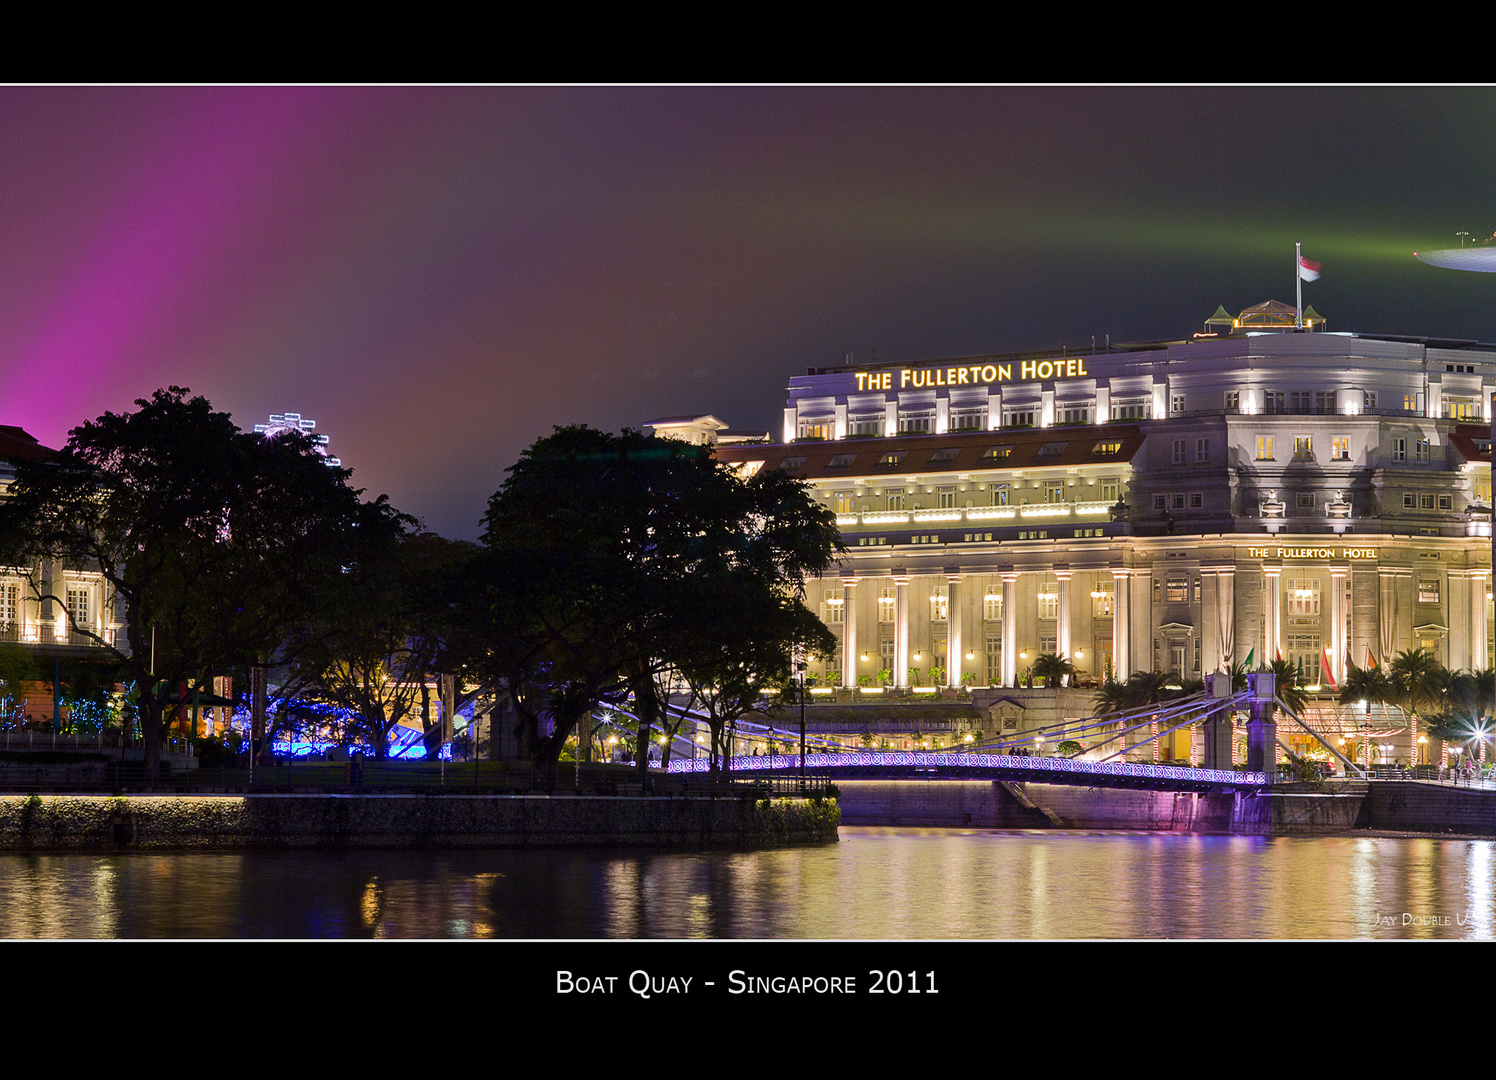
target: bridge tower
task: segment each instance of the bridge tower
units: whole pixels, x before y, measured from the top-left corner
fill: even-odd
[[[1251,771],[1260,771],[1271,777],[1276,773],[1276,724],[1274,719],[1275,701],[1275,675],[1271,672],[1255,672],[1248,675],[1249,686],[1253,693],[1251,704],[1251,715],[1248,728],[1248,751],[1247,768]]]
[[[1233,712],[1220,708],[1204,722],[1203,768],[1231,771],[1232,767]],[[1217,699],[1230,697],[1232,680],[1230,672],[1218,672],[1206,675],[1205,680],[1208,694]]]

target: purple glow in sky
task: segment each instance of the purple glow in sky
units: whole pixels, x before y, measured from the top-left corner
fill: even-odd
[[[1304,294],[1334,329],[1496,339],[1496,298],[1488,276],[1451,273],[1415,261],[1412,252],[1490,236],[1496,221],[1488,190],[1496,91],[1486,89],[1124,88],[0,88],[0,418],[58,447],[72,426],[174,383],[206,396],[245,428],[287,409],[314,419],[359,484],[449,536],[474,538],[487,500],[523,447],[556,424],[583,422],[614,430],[673,413],[712,412],[736,426],[776,429],[786,379],[807,367],[856,358],[912,359],[1188,335],[1216,309],[1292,297],[1294,240],[1325,272]]]

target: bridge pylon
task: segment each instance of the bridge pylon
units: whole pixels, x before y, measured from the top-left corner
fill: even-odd
[[[1203,750],[1203,767],[1208,769],[1232,770],[1233,714],[1227,709],[1218,709],[1203,722],[1204,743]],[[1210,697],[1218,699],[1230,697],[1232,693],[1232,680],[1229,672],[1219,672],[1205,675],[1207,693]]]
[[[1249,686],[1252,692],[1250,721],[1248,727],[1248,750],[1247,769],[1264,773],[1271,779],[1276,773],[1276,748],[1277,740],[1275,716],[1275,673],[1262,671],[1248,674]]]

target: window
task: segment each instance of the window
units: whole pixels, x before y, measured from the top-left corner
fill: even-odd
[[[1453,495],[1441,494],[1437,496],[1437,508],[1442,511],[1451,511],[1453,508]]]
[[[937,508],[946,509],[954,508],[956,505],[957,490],[955,486],[944,486],[936,488],[937,504]]]
[[[1345,436],[1332,437],[1332,450],[1331,459],[1335,461],[1344,461],[1350,459],[1349,437]]]
[[[895,655],[895,643],[893,637],[881,637],[880,642],[880,654],[881,668],[892,672]]]
[[[1153,509],[1157,511],[1167,510],[1167,495],[1163,494],[1155,494],[1153,498]]]
[[[1098,618],[1108,618],[1113,616],[1115,596],[1115,580],[1097,580],[1093,586],[1094,615]]]
[[[1038,592],[1038,618],[1043,619],[1057,619],[1058,593],[1058,585],[1054,582],[1039,583]]]
[[[1444,398],[1443,403],[1444,415],[1449,418],[1472,420],[1477,420],[1482,418],[1480,403],[1474,399]]]
[[[70,629],[74,627],[85,627],[89,625],[89,591],[86,587],[76,586],[67,586],[67,607],[70,618]]]
[[[899,418],[899,433],[927,434],[933,431],[934,419],[934,413],[924,412],[920,413],[901,414]]]
[[[952,410],[950,417],[950,429],[955,431],[979,430],[985,426],[986,418],[986,409],[982,408],[970,409]]]
[[[1057,639],[1055,636],[1039,635],[1039,650],[1040,654],[1052,655],[1057,653]]]
[[[1173,493],[1170,497],[1170,502],[1172,509],[1181,510],[1185,508],[1185,495],[1182,493]]]
[[[1312,492],[1298,492],[1295,497],[1297,509],[1308,509],[1312,510],[1314,506],[1314,496]]]
[[[1185,412],[1185,396],[1181,394],[1171,395],[1171,400],[1170,410],[1172,414],[1181,414]]]
[[[1112,456],[1121,452],[1122,444],[1120,440],[1103,441],[1096,443],[1093,447],[1092,454],[1102,456]]]
[[[1407,440],[1404,438],[1394,438],[1392,441],[1392,458],[1394,462],[1405,462],[1407,459]]]
[[[947,463],[955,460],[958,454],[958,448],[950,447],[937,449],[933,454],[930,459],[932,463]]]
[[[1002,617],[1002,595],[1000,587],[996,583],[988,586],[984,599],[984,619],[988,621],[1000,621]]]
[[[1288,579],[1286,583],[1288,602],[1288,615],[1317,616],[1320,612],[1320,586],[1317,578],[1304,578],[1302,579]]]
[[[931,620],[937,622],[946,622],[948,617],[948,603],[949,585],[941,582],[933,587],[931,595]]]
[[[1240,411],[1240,391],[1229,391],[1225,393],[1225,409],[1229,412],[1235,413]]]
[[[1336,412],[1337,392],[1333,391],[1315,391],[1315,398],[1314,411],[1319,414],[1331,414]]]
[[[1419,498],[1420,500],[1420,509],[1425,510],[1431,510],[1435,509],[1435,496],[1431,493],[1422,493]]]
[[[828,625],[838,625],[843,623],[844,609],[844,599],[842,595],[828,591],[825,595],[823,621]]]
[[[832,500],[833,510],[839,514],[849,514],[855,512],[855,491],[834,491]]]
[[[907,455],[907,451],[892,451],[882,455],[878,461],[879,465],[887,467],[896,467],[901,464]]]
[[[1005,483],[1000,484],[994,484],[992,488],[992,505],[997,506],[1005,506],[1009,505],[1009,485]]]
[[[881,587],[879,595],[878,607],[879,615],[879,623],[888,624],[894,621],[896,605],[896,589],[891,587]]]
[[[1101,495],[1102,500],[1109,503],[1114,503],[1118,501],[1120,488],[1119,478],[1103,478],[1100,483]]]
[[[1426,439],[1421,438],[1415,441],[1415,463],[1422,464],[1426,464],[1430,462],[1431,458],[1431,443]]]
[[[1068,442],[1048,442],[1043,444],[1035,456],[1038,457],[1057,457],[1063,454],[1068,445]]]
[[[890,511],[903,511],[907,509],[907,503],[906,494],[903,489],[888,489],[886,493],[886,509]]]
[[[1087,424],[1091,422],[1092,416],[1092,407],[1088,405],[1065,405],[1058,410],[1060,424]]]
[[[1189,507],[1192,509],[1203,509],[1203,493],[1191,493],[1189,496]]]
[[[1402,504],[1404,509],[1416,509],[1416,495],[1411,492],[1404,492],[1402,496]]]
[[[989,685],[997,686],[1001,683],[1002,675],[1002,659],[1001,655],[1002,637],[995,635],[988,635],[985,640],[987,667],[987,678]]]
[[[1044,485],[1044,502],[1048,504],[1056,504],[1065,502],[1064,481],[1046,481]]]
[[[834,437],[834,420],[830,418],[819,418],[815,419],[798,419],[798,439],[830,440]]]
[[[1047,538],[1047,530],[1031,530],[1029,531],[1021,531],[1019,534],[1019,540],[1034,540]]]
[[[848,418],[848,435],[853,438],[860,437],[876,437],[882,435],[884,428],[884,418],[880,416],[865,416]]]
[[[1420,579],[1418,585],[1418,602],[1424,604],[1440,604],[1440,583],[1438,579]]]
[[[1268,390],[1263,394],[1263,412],[1271,414],[1280,414],[1285,412],[1284,399],[1284,392]]]
[[[1417,412],[1421,411],[1419,407],[1419,398],[1422,396],[1418,394],[1404,394],[1403,410],[1407,412]]]
[[[1306,461],[1313,460],[1312,444],[1311,435],[1295,436],[1294,461]]]
[[[1256,437],[1256,460],[1274,460],[1274,440],[1272,436],[1266,436],[1260,435]]]
[[[1319,686],[1321,681],[1321,640],[1318,634],[1307,634],[1300,633],[1284,635],[1284,649],[1287,662],[1301,673],[1300,684],[1306,686]]]
[[[1377,392],[1367,391],[1363,391],[1363,409],[1367,411],[1378,409],[1377,398]]]
[[[1014,448],[1012,444],[990,447],[983,455],[983,461],[990,460],[999,461],[1009,459]]]
[[[1206,438],[1199,438],[1196,440],[1195,463],[1208,463],[1210,459],[1209,454],[1209,440]]]
[[[1188,581],[1183,579],[1170,579],[1165,589],[1165,603],[1188,603]]]
[[[1151,415],[1151,397],[1129,400],[1117,400],[1112,403],[1111,412],[1112,419],[1149,419]]]
[[[1185,463],[1185,441],[1181,439],[1175,439],[1172,445],[1172,463],[1177,465]]]
[[[18,583],[12,582],[6,582],[0,585],[0,625],[9,630],[13,630],[19,622],[20,600],[20,588]]]
[[[1034,407],[1030,406],[1022,408],[1005,409],[1003,413],[1003,427],[1009,427],[1027,426],[1032,427],[1035,423],[1036,411]]]

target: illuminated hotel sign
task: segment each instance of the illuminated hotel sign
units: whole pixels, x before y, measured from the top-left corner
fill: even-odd
[[[1337,557],[1337,548],[1266,548],[1248,547],[1247,552],[1249,558],[1328,559]],[[1340,558],[1349,559],[1371,559],[1376,557],[1376,549],[1365,547],[1346,547],[1338,549]]]
[[[904,368],[894,372],[859,372],[855,374],[858,391],[945,387],[967,385],[983,385],[1014,380],[1014,364],[974,365],[954,367]],[[1022,362],[1018,366],[1018,380],[1075,378],[1089,376],[1082,358]]]

